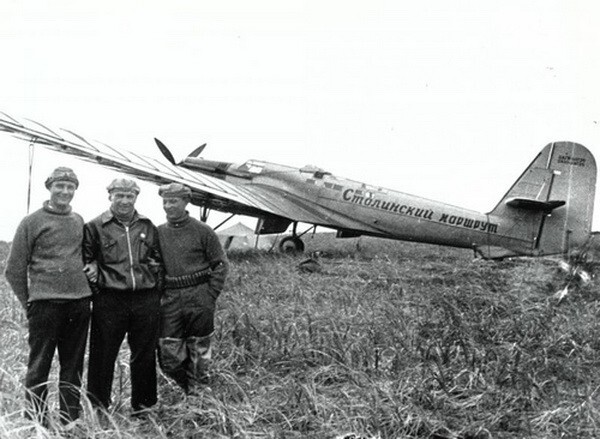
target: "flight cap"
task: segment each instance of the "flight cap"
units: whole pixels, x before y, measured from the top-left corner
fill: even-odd
[[[45,186],[48,190],[52,184],[57,181],[66,181],[71,182],[75,184],[77,189],[79,185],[79,181],[76,175],[72,169],[67,167],[57,167],[48,177],[45,182]]]
[[[183,184],[177,183],[172,183],[160,186],[158,192],[161,197],[165,198],[169,197],[173,197],[185,199],[191,199],[191,189]]]
[[[114,191],[131,192],[135,193],[137,196],[140,192],[140,189],[136,182],[132,180],[124,178],[115,178],[107,187],[108,192],[111,193]]]

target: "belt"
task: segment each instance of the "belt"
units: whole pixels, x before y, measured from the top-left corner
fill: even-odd
[[[178,276],[165,276],[165,288],[170,289],[177,289],[195,286],[208,282],[210,280],[210,276],[211,270],[206,268],[205,270],[198,271],[191,274]]]

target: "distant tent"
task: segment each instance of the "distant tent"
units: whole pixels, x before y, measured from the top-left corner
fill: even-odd
[[[251,228],[240,222],[230,227],[222,230],[217,230],[217,234],[221,243],[225,250],[253,249],[255,247],[257,236]],[[258,248],[265,249],[271,249],[277,237],[273,235],[263,235],[258,238]]]

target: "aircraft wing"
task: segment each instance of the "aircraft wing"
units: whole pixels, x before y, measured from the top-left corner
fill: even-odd
[[[249,186],[227,182],[221,179],[183,168],[167,162],[162,162],[153,158],[110,146],[84,137],[66,129],[51,129],[37,122],[29,120],[18,120],[0,111],[0,131],[5,131],[22,140],[42,145],[46,148],[125,173],[139,179],[159,184],[174,182],[185,184],[193,190],[192,200],[193,204],[205,206],[211,209],[238,214],[260,217],[267,215],[273,215],[301,222],[339,227],[359,227],[352,220],[332,222],[330,218],[313,206],[298,199],[293,199],[286,193],[279,193],[270,188],[253,185]]]

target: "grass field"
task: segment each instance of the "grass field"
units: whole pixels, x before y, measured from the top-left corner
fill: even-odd
[[[600,438],[600,310],[596,280],[585,286],[572,281],[568,294],[560,302],[554,294],[566,286],[569,278],[553,261],[524,259],[500,262],[476,260],[470,251],[365,238],[337,242],[323,236],[307,241],[308,251],[322,251],[316,271],[300,270],[298,264],[308,257],[254,252],[231,254],[232,270],[218,308],[213,380],[202,397],[185,398],[162,374],[159,381],[160,404],[150,418],[142,421],[129,418],[127,353],[124,348],[117,365],[113,412],[108,420],[98,420],[85,400],[81,427],[68,433],[72,437],[111,438],[342,438]],[[27,353],[25,316],[0,276],[0,437],[59,437],[66,434],[53,425],[48,430],[24,418],[23,385]],[[56,403],[55,387],[50,398]]]

